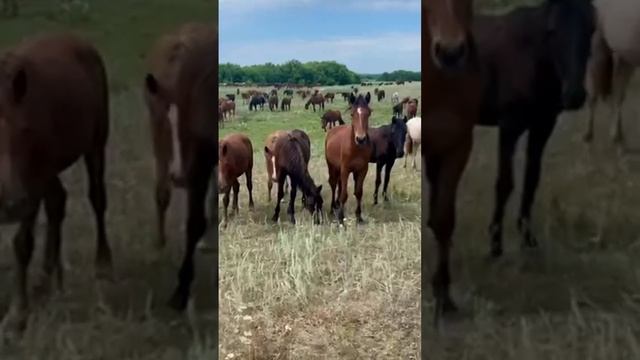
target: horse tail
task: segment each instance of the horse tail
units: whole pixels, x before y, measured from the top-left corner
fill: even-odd
[[[412,154],[413,152],[413,141],[410,135],[408,133],[406,136],[405,144],[405,148],[404,150],[405,154]]]
[[[591,91],[593,97],[601,97],[604,101],[612,94],[614,67],[614,62],[612,49],[607,44],[601,29],[599,27],[593,36],[592,45],[592,57],[589,66],[590,77],[589,75]]]

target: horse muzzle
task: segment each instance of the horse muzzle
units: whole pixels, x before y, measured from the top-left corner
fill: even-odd
[[[370,142],[369,137],[368,135],[362,136],[361,137],[356,135],[355,137],[355,141],[357,145],[368,145]]]
[[[465,65],[468,53],[468,46],[466,42],[462,41],[456,44],[445,44],[440,41],[434,41],[431,48],[431,54],[435,64],[443,70],[450,70],[454,71],[462,69]]]

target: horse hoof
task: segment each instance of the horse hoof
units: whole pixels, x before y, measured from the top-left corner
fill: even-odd
[[[538,247],[538,243],[537,239],[533,236],[531,235],[527,235],[529,236],[526,236],[523,242],[523,246],[526,248],[536,248]]]
[[[358,218],[356,222],[359,225],[363,225],[367,224],[367,220],[366,222],[363,218]]]
[[[277,223],[278,223],[278,218],[277,216],[273,216],[271,219],[271,220],[274,224]]]

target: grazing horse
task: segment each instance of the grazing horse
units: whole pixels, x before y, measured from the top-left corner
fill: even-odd
[[[174,155],[172,170],[173,178],[179,183],[184,184],[187,193],[186,242],[184,257],[178,275],[178,284],[170,301],[170,305],[176,310],[184,310],[187,305],[194,276],[194,255],[196,247],[207,229],[207,220],[205,212],[205,204],[213,175],[213,170],[218,162],[216,150],[217,141],[216,112],[215,105],[210,99],[213,94],[218,95],[218,79],[216,73],[218,58],[218,44],[216,28],[209,25],[186,25],[191,28],[188,46],[180,46],[180,61],[175,73],[175,81],[170,102],[166,98],[168,90],[151,73],[146,76],[146,86],[149,96],[159,102],[175,105],[177,116],[170,116],[170,123],[177,133],[177,137],[169,136],[174,146],[171,151]],[[217,241],[213,245],[213,251],[217,253]],[[217,263],[211,265],[217,267]]]
[[[277,94],[271,96],[268,101],[270,111],[273,111],[278,109],[278,98]]]
[[[284,97],[281,102],[281,111],[290,111],[291,109],[291,97]]]
[[[256,111],[258,110],[258,105],[262,111],[264,109],[264,105],[266,102],[266,98],[262,95],[255,95],[253,96],[252,96],[250,101],[249,104],[249,111],[253,110]]]
[[[336,126],[336,123],[340,125],[344,125],[345,123],[342,118],[341,115],[340,111],[336,110],[329,110],[325,112],[321,118],[321,126],[325,133],[327,128],[331,128]]]
[[[369,162],[376,164],[376,174],[374,196],[374,205],[378,204],[378,192],[381,182],[381,174],[384,167],[385,169],[385,176],[382,194],[384,201],[389,201],[387,192],[391,171],[396,159],[404,156],[404,144],[407,133],[407,118],[392,117],[391,123],[377,128],[370,128],[369,134],[373,148],[372,156]]]
[[[278,130],[268,135],[265,141],[265,148],[269,148],[269,151],[265,151],[265,161],[267,172],[268,197],[268,201],[271,202],[271,192],[273,185],[273,181],[275,169],[275,165],[273,162],[273,153],[275,144],[280,137],[287,136],[289,133],[286,131]]]
[[[335,96],[336,95],[332,92],[327,92],[324,97],[328,102],[333,103]]]
[[[368,121],[372,111],[369,107],[371,96],[368,92],[364,97],[360,94],[356,99],[355,95],[350,95],[351,118],[353,122],[349,125],[340,125],[329,130],[325,140],[325,156],[329,173],[329,181],[332,191],[331,207],[334,211],[340,225],[344,227],[344,206],[348,197],[347,187],[349,175],[353,173],[355,185],[354,193],[357,199],[356,218],[358,223],[364,223],[361,207],[363,191],[363,185],[368,169],[368,165],[373,149],[369,136]],[[338,191],[336,195],[336,186]]]
[[[280,210],[280,204],[284,195],[284,186],[286,178],[288,177],[291,185],[289,206],[287,211],[291,223],[295,224],[294,205],[298,187],[299,187],[303,195],[303,203],[305,207],[314,217],[314,223],[319,225],[322,212],[323,200],[321,194],[322,185],[316,186],[314,181],[308,171],[308,165],[310,157],[310,142],[307,134],[300,130],[295,130],[290,133],[278,137],[272,149],[266,146],[264,148],[265,156],[270,156],[273,168],[272,175],[272,181],[277,181],[278,185],[278,189],[277,202],[272,219],[273,223],[278,221]]]
[[[343,98],[343,99],[345,102],[349,100],[350,93],[348,92],[342,92],[340,93]]]
[[[379,102],[386,98],[385,92],[384,90],[379,90],[377,94],[376,93],[378,101]]]
[[[237,179],[244,174],[246,178],[246,184],[249,196],[249,208],[253,210],[254,204],[252,193],[252,189],[253,149],[251,141],[246,135],[239,133],[233,133],[226,136],[220,141],[218,146],[219,162],[218,185],[219,193],[223,193],[224,225],[228,224],[228,213],[229,197],[232,187],[234,194],[232,208],[234,214],[238,214],[238,197],[240,185]]]
[[[421,117],[415,117],[410,119],[407,123],[407,134],[404,147],[406,155],[404,165],[405,169],[407,165],[408,154],[413,154],[413,164],[412,162],[413,169],[416,169],[416,158],[418,154],[418,150],[421,144]]]
[[[449,290],[450,281],[449,260],[456,215],[455,206],[458,185],[467,163],[472,146],[474,126],[478,120],[482,91],[481,75],[477,62],[477,54],[474,41],[471,35],[471,28],[473,17],[473,0],[431,0],[422,3],[422,19],[425,32],[422,36],[422,94],[428,94],[423,101],[422,115],[425,119],[425,144],[422,148],[423,164],[426,174],[422,179],[429,184],[429,193],[423,191],[423,204],[429,208],[429,215],[423,219],[433,232],[438,246],[437,256],[438,260],[436,270],[432,278],[433,293],[436,301],[435,308],[434,324],[438,324],[440,314],[456,310],[456,306],[451,298]],[[422,256],[422,272],[427,273],[427,257]],[[427,288],[427,277],[423,276],[422,289]],[[424,318],[422,323],[427,324]]]
[[[539,182],[544,149],[553,131],[559,114],[566,110],[577,110],[583,106],[586,98],[584,83],[592,36],[595,26],[595,11],[590,1],[578,0],[547,0],[537,7],[521,7],[501,16],[478,16],[474,24],[473,31],[479,49],[479,59],[483,75],[484,93],[479,126],[497,126],[499,130],[498,172],[495,187],[495,206],[489,230],[491,238],[491,255],[498,258],[502,253],[502,226],[505,207],[514,187],[513,170],[513,158],[519,139],[524,133],[528,133],[524,182],[517,227],[525,247],[537,247],[537,241],[531,230],[531,210]]]
[[[593,138],[593,127],[596,107],[599,99],[606,100],[611,96],[615,121],[615,126],[612,130],[612,140],[619,145],[624,145],[624,141],[622,125],[622,107],[625,100],[628,86],[635,70],[640,64],[640,44],[638,37],[640,26],[640,3],[636,1],[606,0],[597,0],[594,2],[598,19],[596,30],[594,34],[591,52],[592,56],[588,68],[589,116],[587,129],[584,135],[585,142],[591,142]]]
[[[83,157],[88,175],[88,194],[96,221],[97,248],[95,263],[98,278],[112,277],[112,256],[105,229],[105,215],[107,200],[104,178],[105,170],[105,149],[109,133],[109,95],[106,72],[103,60],[93,45],[71,34],[53,34],[30,38],[0,56],[0,115],[2,130],[0,134],[0,224],[20,224],[13,241],[16,262],[15,279],[11,303],[1,326],[8,332],[21,332],[26,326],[29,313],[29,304],[27,287],[28,268],[34,248],[34,230],[41,203],[43,203],[47,220],[47,230],[42,282],[43,290],[49,291],[53,281],[60,291],[63,287],[63,268],[61,260],[62,226],[65,217],[67,193],[58,175]]]
[[[325,99],[323,95],[319,93],[316,92],[313,96],[311,96],[305,105],[305,110],[308,110],[310,104],[312,105],[314,113],[316,110],[316,105],[318,105],[320,110],[324,110]]]

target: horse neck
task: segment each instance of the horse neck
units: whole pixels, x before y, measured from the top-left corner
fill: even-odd
[[[300,185],[301,191],[306,195],[304,196],[309,196],[313,194],[315,194],[315,190],[316,186],[313,179],[312,178],[309,173],[306,169],[305,170],[301,177],[300,181]]]

